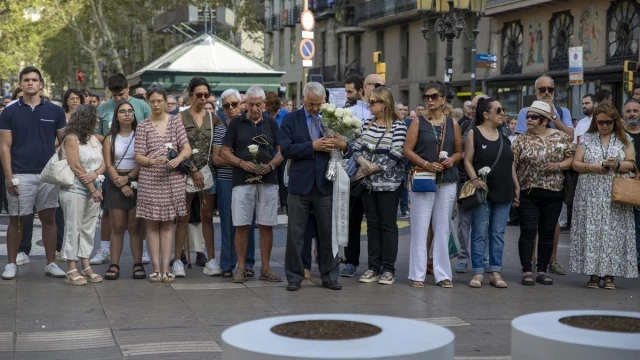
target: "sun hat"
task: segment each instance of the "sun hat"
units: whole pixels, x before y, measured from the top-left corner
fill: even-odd
[[[553,120],[551,112],[551,108],[549,104],[545,102],[541,101],[534,101],[531,106],[527,109],[527,112],[533,112],[537,114],[541,115],[545,117],[551,121],[553,121]]]

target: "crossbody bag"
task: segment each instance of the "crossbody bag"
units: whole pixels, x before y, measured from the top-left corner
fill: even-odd
[[[437,190],[436,176],[437,174],[433,172],[430,172],[420,167],[414,166],[411,175],[410,174],[411,179],[410,183],[412,192],[436,192]],[[441,139],[440,148],[437,152],[437,156],[439,156],[439,153],[443,150],[444,146],[448,118],[446,117],[443,123],[443,127],[441,133]]]
[[[486,203],[486,196],[484,190],[476,188],[472,180],[469,180],[464,183],[461,189],[460,194],[458,200],[459,208],[464,211],[468,211],[478,206]],[[503,135],[499,133],[500,142],[499,146],[499,150],[495,159],[493,163],[490,168],[492,170],[496,165],[501,155],[503,148]]]

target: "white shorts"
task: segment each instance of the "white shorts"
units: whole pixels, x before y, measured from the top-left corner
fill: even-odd
[[[14,178],[19,179],[18,191],[20,196],[15,196],[7,192],[9,216],[23,216],[32,214],[34,205],[37,211],[58,207],[58,192],[59,188],[55,185],[41,182],[37,174],[14,174]],[[7,186],[10,184],[5,180]]]
[[[232,192],[232,205],[231,203],[233,226],[251,226],[255,210],[257,224],[267,226],[276,226],[278,221],[277,206],[279,202],[279,187],[275,184],[259,184],[255,185],[244,185],[234,186]]]

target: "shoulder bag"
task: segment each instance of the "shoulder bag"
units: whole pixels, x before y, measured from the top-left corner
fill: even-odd
[[[436,173],[428,171],[415,165],[412,171],[410,185],[411,183],[411,192],[437,192]],[[446,116],[444,121],[441,136],[441,142],[439,151],[443,150],[445,139],[447,122],[450,119]]]
[[[458,201],[459,208],[463,211],[469,211],[475,207],[486,203],[486,196],[484,190],[476,188],[471,180],[465,182],[462,187],[459,196]],[[503,148],[503,137],[502,133],[499,133],[500,142],[499,146],[499,150],[497,154],[496,158],[490,168],[493,169],[496,165],[501,155]]]
[[[208,164],[211,155],[211,151],[213,138],[213,124],[212,117],[211,113],[207,113],[209,114],[211,130],[211,139],[210,144],[209,151],[207,155],[207,163],[202,168],[198,170],[202,175],[204,179],[204,184],[203,188],[200,188],[195,185],[193,179],[192,174],[189,174],[186,179],[186,193],[195,193],[199,191],[210,189],[214,186],[214,181],[213,174]]]
[[[64,150],[63,146],[67,138],[66,136],[62,143],[47,163],[40,174],[40,181],[55,185],[68,187],[73,185],[75,179],[75,175],[72,171],[68,163],[67,159],[61,159],[60,153]]]
[[[190,159],[186,159],[183,161],[177,166],[175,170],[181,172],[186,175],[191,175],[191,169],[193,168],[193,164]],[[168,160],[172,160],[176,158],[179,154],[178,154],[177,150],[172,148],[168,151],[168,155],[167,156]],[[174,125],[174,127],[173,132],[176,137],[176,143],[177,141],[177,130]]]
[[[632,161],[634,165],[635,177],[629,178],[618,176],[614,177],[611,196],[611,202],[627,205],[636,206],[636,207],[640,206],[640,174],[636,162],[632,160],[626,160],[628,161]]]

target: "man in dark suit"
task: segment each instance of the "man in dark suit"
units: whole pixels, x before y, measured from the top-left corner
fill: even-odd
[[[339,274],[339,262],[332,252],[332,191],[333,183],[325,178],[326,169],[330,158],[329,153],[334,149],[338,149],[348,156],[353,151],[341,136],[329,137],[322,137],[320,120],[318,114],[320,107],[324,101],[325,89],[320,83],[310,82],[303,88],[304,105],[301,109],[291,112],[283,118],[280,130],[281,149],[283,157],[291,160],[288,193],[288,210],[289,214],[285,260],[285,270],[288,282],[287,291],[297,291],[304,277],[304,268],[301,255],[305,230],[310,212],[313,211],[318,226],[319,234],[317,241],[320,261],[319,267],[322,281],[322,286],[334,290],[340,290],[341,286],[337,281]]]

